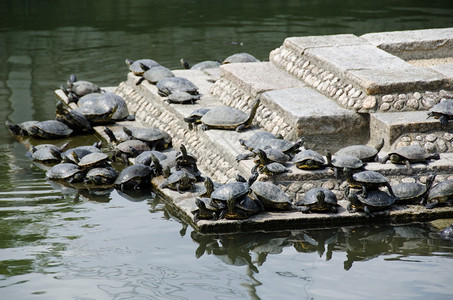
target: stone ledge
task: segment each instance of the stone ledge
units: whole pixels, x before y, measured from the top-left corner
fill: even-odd
[[[387,32],[371,33],[365,34],[360,37],[383,50],[401,58],[405,60],[416,59],[439,58],[452,56],[453,40],[453,28],[442,28],[440,29],[435,29],[413,30]]]

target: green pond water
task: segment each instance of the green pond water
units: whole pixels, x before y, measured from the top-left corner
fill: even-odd
[[[114,190],[103,196],[77,192],[46,181],[44,171],[35,166],[25,155],[26,149],[1,125],[0,130],[0,299],[369,299],[452,299],[453,242],[439,239],[438,231],[452,222],[407,224],[398,226],[380,225],[225,235],[201,235],[177,218],[178,213],[150,192],[131,198]],[[0,122],[53,119],[55,112],[55,91],[73,72],[81,79],[92,81],[102,86],[116,86],[127,77],[126,59],[151,58],[172,69],[180,68],[179,59],[184,58],[193,63],[205,60],[220,60],[236,52],[248,52],[263,60],[289,36],[326,35],[342,33],[364,34],[370,32],[453,27],[453,1],[265,1],[166,0],[102,1],[38,1],[0,0]],[[96,142],[96,137],[85,136],[73,139],[72,144]]]

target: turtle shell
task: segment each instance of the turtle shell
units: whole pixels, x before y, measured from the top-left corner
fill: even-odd
[[[356,173],[352,174],[353,179],[357,182],[364,183],[370,183],[375,184],[384,183],[388,182],[388,180],[385,176],[378,172],[372,171],[363,171]]]
[[[123,131],[131,137],[131,138],[142,141],[150,145],[150,146],[154,146],[158,144],[162,144],[165,142],[166,136],[164,132],[156,128],[148,128],[142,127],[144,128],[136,127],[123,127]]]
[[[440,182],[433,186],[430,191],[427,198],[428,202],[437,201],[441,203],[445,202],[448,200],[453,198],[453,180],[447,180]]]
[[[358,196],[359,201],[368,206],[369,207],[378,209],[381,208],[385,208],[389,207],[395,202],[396,198],[391,196],[387,193],[383,191],[377,190],[370,190],[365,198]]]
[[[334,156],[331,161],[331,163],[334,167],[338,168],[342,168],[357,169],[362,167],[363,166],[363,162],[355,156],[349,155],[337,155],[339,156]]]
[[[179,170],[174,172],[167,178],[165,183],[164,184],[165,187],[176,190],[182,190],[191,188],[196,181],[197,181],[196,177],[192,174],[188,172],[183,170]]]
[[[217,68],[221,65],[219,62],[215,61],[203,61],[194,65],[189,69],[194,70],[200,70],[200,71],[205,69],[212,68]]]
[[[379,151],[379,150],[373,147],[364,145],[352,145],[341,149],[337,151],[334,155],[334,156],[347,155],[354,156],[361,160],[363,162],[367,162],[374,161]]]
[[[292,201],[279,187],[271,183],[259,181],[257,181],[252,184],[250,188],[257,197],[262,203],[265,208],[271,210],[276,209],[280,210],[284,210],[291,209],[292,205]]]
[[[59,147],[53,146],[55,147],[42,147],[38,149],[36,149],[31,154],[31,158],[35,161],[37,161],[46,164],[59,163],[61,160],[61,153],[58,148]]]
[[[199,120],[211,109],[209,108],[200,108],[191,112],[188,116],[184,118],[184,121],[188,123],[198,123],[202,122]]]
[[[153,169],[149,166],[148,166],[141,164],[136,164],[129,166],[122,170],[115,181],[114,184],[118,186],[127,183],[131,181],[135,181],[137,180],[143,183],[143,181],[150,178],[152,174]]]
[[[403,146],[398,148],[393,152],[391,152],[387,155],[392,156],[390,155],[395,154],[409,160],[409,161],[414,162],[420,162],[425,161],[428,157],[432,156],[429,154],[422,148],[418,145],[410,145],[408,146]]]
[[[260,169],[262,173],[270,175],[274,175],[284,173],[289,171],[285,166],[277,162],[272,162],[261,167]]]
[[[77,164],[72,154],[74,152],[75,152],[80,161],[83,157],[91,153],[98,152],[100,153],[101,151],[100,149],[94,146],[77,146],[79,147],[72,148],[67,150],[62,153],[62,160],[65,162],[69,162]]]
[[[219,106],[211,109],[200,119],[201,122],[213,128],[228,129],[236,129],[236,127],[242,124],[248,120],[249,115],[238,109],[232,107],[226,106]]]
[[[172,103],[177,103],[182,104],[193,103],[200,98],[200,95],[193,95],[183,91],[175,91],[169,95],[167,99],[167,102]]]
[[[83,171],[75,164],[69,163],[61,163],[56,165],[51,168],[46,172],[46,176],[48,179],[57,180],[70,180],[72,179],[76,181],[83,180],[81,179],[85,176],[84,175]]]
[[[165,78],[175,77],[174,73],[169,69],[163,66],[160,65],[152,67],[143,73],[143,77],[148,81],[153,84],[155,84],[161,80]]]
[[[300,202],[301,204],[306,205],[312,205],[318,203],[317,194],[320,190],[324,193],[325,197],[324,201],[328,204],[331,205],[337,205],[337,198],[333,192],[329,189],[321,187],[317,188],[314,188],[309,190],[304,196]]]
[[[171,94],[176,91],[181,91],[186,92],[190,94],[194,94],[194,95],[198,94],[198,87],[189,80],[185,78],[181,77],[170,77],[168,78],[164,78],[159,81],[156,85],[157,86],[159,95],[163,96],[167,96]]]
[[[98,101],[104,101],[103,99],[112,103],[112,105],[117,107],[116,111],[114,113],[111,118],[116,121],[123,120],[127,118],[130,114],[126,103],[124,99],[120,96],[114,93],[108,92],[101,94]]]
[[[429,109],[429,112],[439,115],[446,115],[452,117],[453,117],[453,99],[447,99],[445,100],[440,102]]]
[[[261,62],[252,55],[248,53],[242,52],[244,53],[237,53],[230,56],[225,59],[222,63],[222,64],[235,63],[240,63],[257,62]]]
[[[240,144],[249,150],[252,150],[260,148],[261,149],[267,146],[267,141],[273,139],[277,139],[277,137],[273,134],[269,132],[257,132],[254,134],[248,139],[247,140],[239,139]]]
[[[91,123],[87,120],[85,116],[79,112],[64,106],[63,102],[59,101],[56,106],[56,120],[64,123],[69,126],[73,130],[79,132],[89,132],[93,130]]]
[[[150,165],[152,161],[151,156],[152,155],[156,156],[156,158],[160,161],[162,161],[166,159],[167,157],[168,156],[159,151],[149,150],[150,151],[145,151],[141,153],[136,157],[135,158],[134,163],[137,164],[141,164]]]
[[[407,183],[402,183],[392,186],[392,189],[394,193],[397,198],[397,202],[400,202],[414,200],[418,199],[427,191],[426,186],[419,183],[411,182],[409,183],[405,182]]]
[[[85,169],[90,168],[94,166],[98,166],[104,164],[109,160],[109,156],[107,154],[100,152],[93,152],[84,156],[79,160],[78,165],[83,169]]]
[[[43,121],[35,124],[31,126],[28,130],[29,134],[35,137],[47,139],[62,138],[70,136],[74,132],[67,125],[59,121],[55,120],[46,120],[48,121]]]
[[[115,181],[119,174],[115,169],[111,168],[105,168],[99,167],[101,168],[93,168],[88,171],[85,177],[85,182],[100,185],[107,184],[111,184]]]
[[[250,187],[248,183],[246,182],[230,182],[214,190],[211,196],[212,199],[224,202],[227,201],[231,194],[234,199],[238,199],[245,195],[249,192]]]
[[[144,142],[140,140],[127,140],[115,146],[115,149],[122,153],[124,153],[132,156],[136,153],[142,153],[142,152],[151,150],[147,143]],[[132,148],[133,150],[130,149]]]
[[[154,60],[150,59],[141,59],[133,61],[128,59],[125,60],[127,66],[128,64],[129,70],[129,71],[133,72],[136,75],[141,76],[143,75],[145,71],[142,67],[141,64],[143,64],[149,68],[156,67],[154,66],[159,66],[160,64]]]
[[[276,148],[265,148],[267,149],[263,149],[264,153],[265,153],[268,160],[272,162],[276,162],[282,164],[286,163],[289,159],[290,157],[281,150],[282,149]]]
[[[323,156],[317,152],[313,150],[309,149],[305,150],[303,150],[299,152],[294,156],[293,161],[296,165],[297,168],[304,169],[309,169],[318,168],[324,166],[326,162]]]

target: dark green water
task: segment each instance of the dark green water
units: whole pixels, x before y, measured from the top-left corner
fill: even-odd
[[[104,197],[81,195],[52,185],[44,179],[44,173],[25,157],[25,148],[11,137],[4,126],[0,126],[0,299],[277,299],[452,299],[451,270],[453,266],[453,243],[439,239],[436,228],[429,223],[400,226],[376,226],[237,235],[201,236],[174,217],[171,208],[148,195],[133,201],[115,191]],[[265,61],[270,51],[280,46],[286,37],[345,33],[362,34],[370,32],[448,27],[453,27],[453,1],[236,1],[167,0],[141,1],[36,1],[0,0],[0,121],[46,120],[54,118],[55,98],[53,93],[72,73],[103,86],[115,86],[126,78],[124,59],[152,58],[170,68],[179,68],[181,56],[194,63],[205,59],[220,59],[237,52],[248,52]]]

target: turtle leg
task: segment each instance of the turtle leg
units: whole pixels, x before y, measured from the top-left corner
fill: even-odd
[[[362,188],[362,193],[361,194],[363,198],[366,198],[367,196],[367,192],[366,185],[363,185]]]
[[[334,205],[332,205],[330,209],[332,213],[337,213],[338,211],[337,207]]]
[[[381,161],[381,164],[385,164],[388,160],[389,159],[389,155],[387,155],[383,157]]]
[[[300,210],[302,213],[311,213],[310,209],[308,208],[310,207],[305,206],[303,207],[301,207]]]
[[[204,131],[209,130],[209,126],[205,125],[207,124],[202,124],[200,127],[200,129]]]
[[[368,206],[365,205],[364,207],[364,211],[366,215],[365,215],[367,218],[372,216],[372,213]]]
[[[442,127],[446,127],[448,124],[448,118],[445,116],[443,115],[439,117],[439,120],[442,125]]]
[[[438,204],[439,202],[436,200],[435,200],[431,202],[427,204],[426,204],[425,208],[430,209],[431,209],[435,208]]]
[[[357,211],[356,210],[351,203],[348,203],[347,208],[347,209],[349,213],[353,213]]]
[[[409,160],[405,159],[407,160],[404,160],[404,162],[406,166],[408,171],[412,173],[413,171],[413,170],[410,164]]]
[[[396,197],[394,193],[390,184],[391,183],[386,182],[388,183],[385,183],[386,186],[389,192],[392,197]]]

